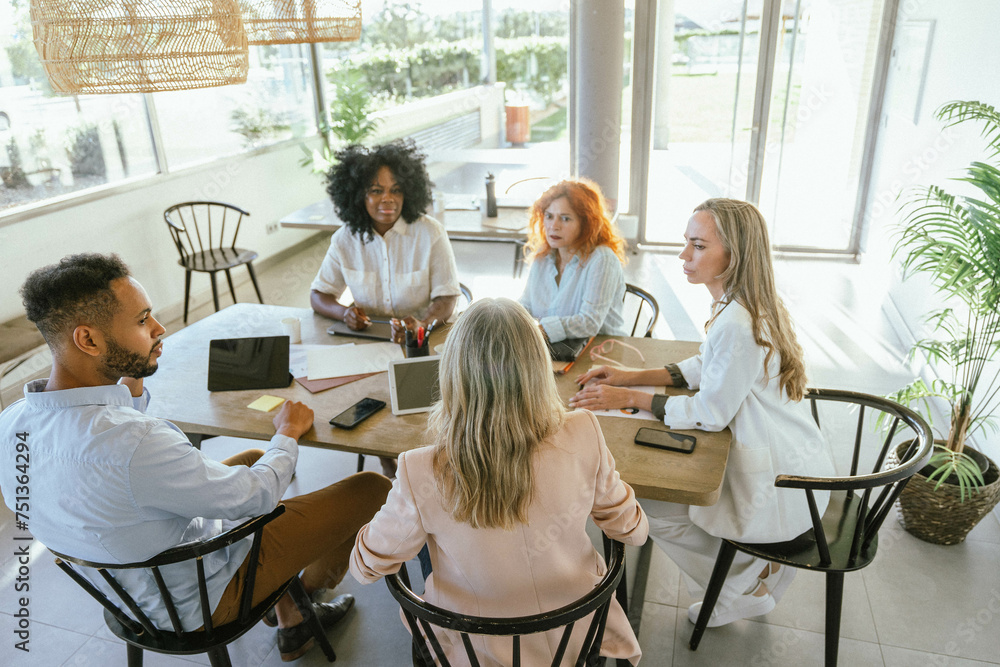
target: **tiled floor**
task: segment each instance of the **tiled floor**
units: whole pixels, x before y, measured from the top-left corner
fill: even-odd
[[[871,567],[846,576],[840,664],[893,667],[1000,664],[1000,525],[994,513],[981,523],[962,545],[943,547],[924,543],[905,533],[891,517],[882,531],[880,553]],[[686,648],[691,629],[685,610],[692,601],[675,566],[655,548],[640,633],[644,665],[668,666],[707,665],[822,665],[824,633],[824,582],[822,576],[801,572],[773,613],[708,631],[697,653]],[[860,287],[858,266],[798,261],[778,263],[779,280],[806,352],[811,385],[884,393],[901,385],[909,376],[899,348],[880,314],[879,295]],[[105,629],[98,605],[54,567],[51,556],[37,543],[32,546],[30,572],[31,653],[14,650],[17,564],[13,556],[14,517],[3,507],[0,520],[0,665],[78,666],[125,664],[125,648]],[[399,619],[397,608],[383,584],[362,587],[348,577],[335,592],[354,592],[359,604],[331,634],[340,665],[389,666],[409,664],[408,635]],[[686,285],[674,255],[646,252],[631,257],[626,279],[652,291],[663,310],[654,335],[665,338],[700,340],[709,302],[703,288]],[[461,277],[477,296],[518,296],[522,284],[511,279],[511,245],[461,242],[454,244]],[[265,301],[307,307],[307,288],[326,247],[322,238],[313,247],[262,273]],[[354,472],[355,455],[303,448],[296,478],[287,494],[296,496]],[[280,665],[274,630],[259,625],[229,648],[235,666]],[[216,437],[202,446],[211,457],[223,458],[247,446],[247,441]],[[203,657],[176,658],[147,654],[147,665],[209,664]],[[327,664],[319,651],[312,651],[296,664]],[[248,285],[238,288],[241,300],[253,301]],[[205,305],[194,312],[194,320],[210,313]]]

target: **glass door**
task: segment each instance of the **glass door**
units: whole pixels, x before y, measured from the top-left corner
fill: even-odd
[[[657,4],[656,67],[644,235],[646,243],[679,243],[692,208],[708,197],[732,197],[757,202],[771,226],[772,242],[778,249],[852,253],[859,185],[865,177],[864,154],[884,0],[675,0]]]
[[[679,0],[658,3],[651,145],[646,208],[645,241],[655,243],[680,243],[692,208],[708,197],[743,197],[746,190],[756,74],[760,39],[759,23],[764,0],[709,2],[702,0]]]
[[[793,6],[788,3],[780,18],[767,135],[758,205],[771,226],[771,240],[774,247],[791,250],[851,252],[859,187],[864,177],[863,163],[868,117],[880,31],[883,0],[798,0]]]

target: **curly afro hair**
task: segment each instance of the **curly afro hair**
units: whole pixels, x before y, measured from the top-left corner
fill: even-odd
[[[104,327],[110,323],[117,309],[117,299],[111,288],[111,281],[130,276],[128,266],[115,254],[105,255],[89,253],[67,256],[58,263],[38,269],[30,274],[20,290],[28,319],[35,324],[49,345],[58,346],[62,333],[80,324]]]
[[[365,206],[366,193],[381,167],[388,166],[403,191],[403,203],[401,217],[408,223],[412,223],[425,213],[432,202],[431,183],[425,164],[426,155],[420,151],[412,139],[399,140],[369,148],[354,143],[336,153],[336,161],[327,174],[327,191],[331,198],[338,216],[346,225],[351,232],[358,235],[366,242],[374,238],[374,226]]]

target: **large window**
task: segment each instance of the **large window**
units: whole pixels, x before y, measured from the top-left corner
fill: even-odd
[[[0,211],[41,202],[54,197],[158,173],[161,167],[172,170],[225,157],[288,139],[315,135],[316,129],[311,63],[307,44],[251,47],[248,81],[243,85],[155,94],[65,96],[53,94],[34,48],[27,2],[0,1],[0,111]]]
[[[494,173],[498,193],[530,198],[547,183],[548,177],[565,175],[568,169],[568,4],[559,0],[493,0],[491,17],[485,17],[481,0],[427,0],[419,4],[400,0],[374,0],[363,4],[364,24],[360,43],[323,45],[323,71],[332,129],[332,147],[351,142],[374,142],[410,135],[427,153],[432,178],[441,193],[482,195],[485,174]],[[491,44],[496,58],[495,83],[491,79],[487,44]],[[365,131],[360,120],[370,113],[377,123]],[[486,27],[493,31],[489,40],[484,37]]]
[[[9,1],[0,3],[0,121],[0,211],[116,181],[155,173],[156,166],[143,95],[70,96],[53,96],[33,45],[26,1],[15,5]]]
[[[316,131],[311,68],[307,44],[250,47],[250,68],[246,84],[196,90],[159,93],[153,95],[168,167],[174,169],[231,155],[287,139],[314,135]]]
[[[325,103],[323,125],[332,148],[354,141],[369,143],[410,136],[428,153],[431,175],[441,193],[483,195],[483,177],[493,172],[498,193],[531,198],[552,179],[569,175],[569,142],[567,129],[568,87],[569,4],[562,0],[491,0],[492,13],[485,13],[482,0],[366,0],[363,5],[364,22],[361,42],[320,45],[318,65]],[[63,96],[53,94],[35,52],[26,0],[0,0],[0,212],[35,204],[57,196],[188,167],[287,140],[313,136],[317,133],[312,47],[305,45],[251,47],[249,81],[244,85],[151,94]]]
[[[722,0],[716,3],[678,0],[659,5],[656,53],[657,66],[646,212],[646,241],[678,243],[692,208],[708,197],[731,197],[756,201],[771,226],[771,242],[781,249],[854,253],[860,184],[867,178],[864,165],[870,107],[884,0],[802,0],[792,3],[775,0]]]

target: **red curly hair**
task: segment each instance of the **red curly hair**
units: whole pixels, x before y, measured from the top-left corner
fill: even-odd
[[[580,234],[574,250],[584,262],[596,248],[603,245],[611,248],[622,263],[626,263],[625,242],[607,216],[605,200],[599,186],[591,180],[582,179],[564,180],[548,188],[532,205],[529,226],[528,241],[524,251],[525,257],[533,260],[546,256],[551,250],[546,238],[544,222],[544,214],[552,202],[560,198],[565,198],[580,221]]]

